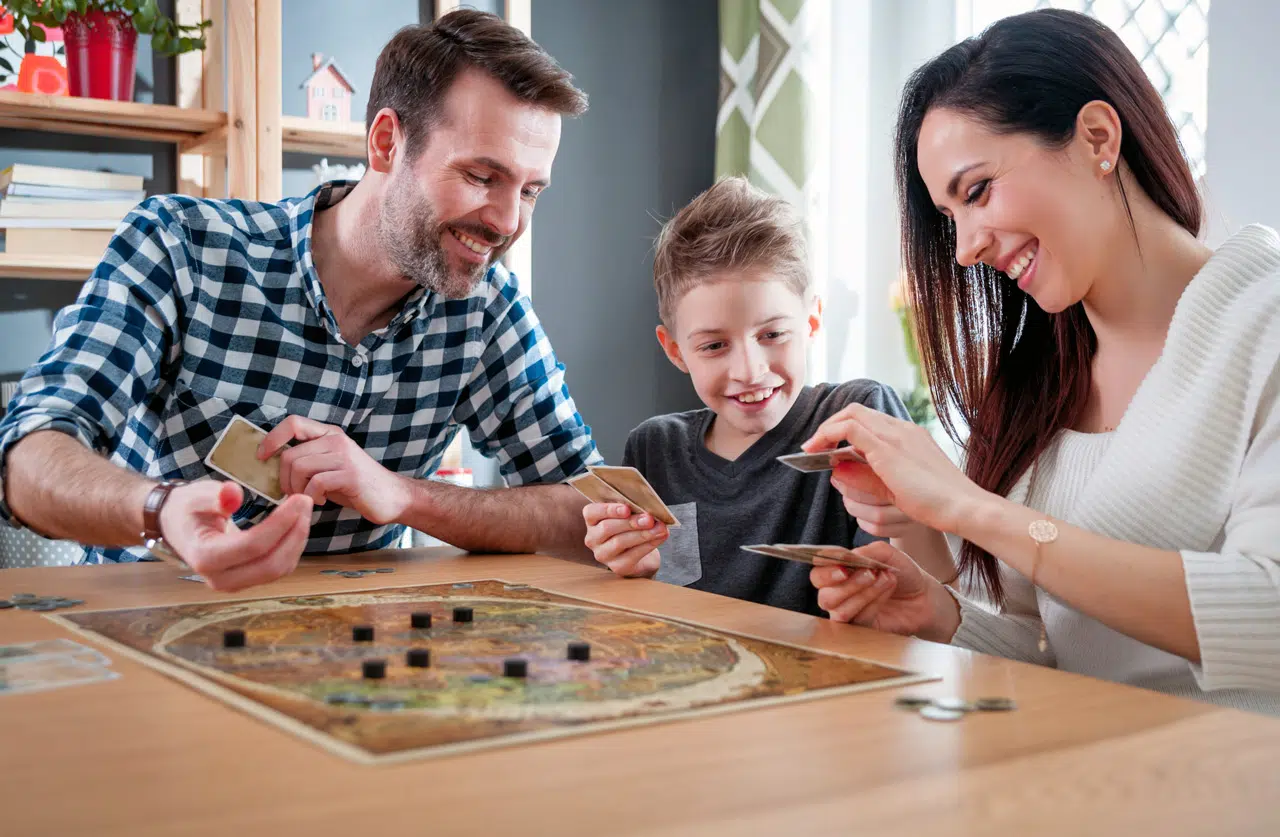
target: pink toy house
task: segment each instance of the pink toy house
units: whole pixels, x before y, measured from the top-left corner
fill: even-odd
[[[321,53],[313,53],[313,71],[300,86],[306,91],[307,103],[307,116],[311,119],[335,122],[351,122],[351,99],[355,89],[332,58],[325,58]]]

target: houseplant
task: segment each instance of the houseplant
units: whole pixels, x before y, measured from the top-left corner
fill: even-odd
[[[901,393],[904,404],[913,422],[930,428],[937,422],[937,416],[928,387],[924,379],[912,310],[904,295],[904,285],[900,280],[890,287],[890,305],[899,321],[902,332],[906,354],[913,371],[913,385],[911,389]]]
[[[137,33],[150,34],[152,49],[159,54],[172,55],[205,48],[203,30],[212,24],[207,19],[196,24],[180,25],[159,11],[157,0],[3,0],[3,5],[12,17],[15,29],[27,39],[38,42],[47,38],[43,27],[63,29],[71,95],[131,101],[133,94]]]

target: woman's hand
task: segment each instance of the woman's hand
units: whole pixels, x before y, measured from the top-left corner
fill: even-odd
[[[894,570],[851,569],[837,566],[815,566],[810,573],[811,582],[818,590],[818,604],[834,621],[849,622],[887,632],[913,636],[940,642],[949,642],[959,624],[959,605],[941,584],[924,572],[904,553],[887,543],[877,542],[854,550],[855,554],[884,563]]]
[[[869,479],[865,467],[855,463],[842,463],[833,471],[832,482],[846,500],[846,506],[854,516],[881,514],[885,528],[902,525],[909,519],[943,532],[954,532],[969,510],[988,496],[957,468],[923,427],[893,417],[854,403],[827,419],[803,446],[804,451],[813,452],[833,449],[845,441],[866,458],[873,477]]]

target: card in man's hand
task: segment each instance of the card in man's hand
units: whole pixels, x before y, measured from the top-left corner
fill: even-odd
[[[588,473],[570,479],[566,482],[594,503],[621,503],[627,505],[635,514],[648,513],[670,527],[680,527],[679,522],[642,474],[636,468],[621,466],[588,466]]]
[[[851,447],[841,447],[832,450],[813,453],[797,453],[777,457],[778,461],[802,472],[816,472],[833,470],[839,463],[852,462],[866,463],[866,459]]]
[[[823,545],[789,544],[762,544],[740,547],[746,551],[815,566],[837,565],[849,568],[897,572],[894,568],[881,562],[861,556],[844,547]]]
[[[267,432],[240,416],[235,415],[224,429],[217,442],[204,461],[209,467],[273,503],[279,503],[285,496],[280,483],[280,453],[276,454],[264,461],[258,460],[257,451]]]

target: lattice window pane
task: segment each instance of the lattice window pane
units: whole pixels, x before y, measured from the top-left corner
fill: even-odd
[[[1207,120],[1208,31],[1207,22],[1209,0],[968,0],[971,22],[970,33],[976,34],[1000,18],[1038,8],[1065,8],[1090,14],[1116,31],[1134,54],[1164,100],[1196,177],[1202,177],[1205,170],[1204,140]]]

